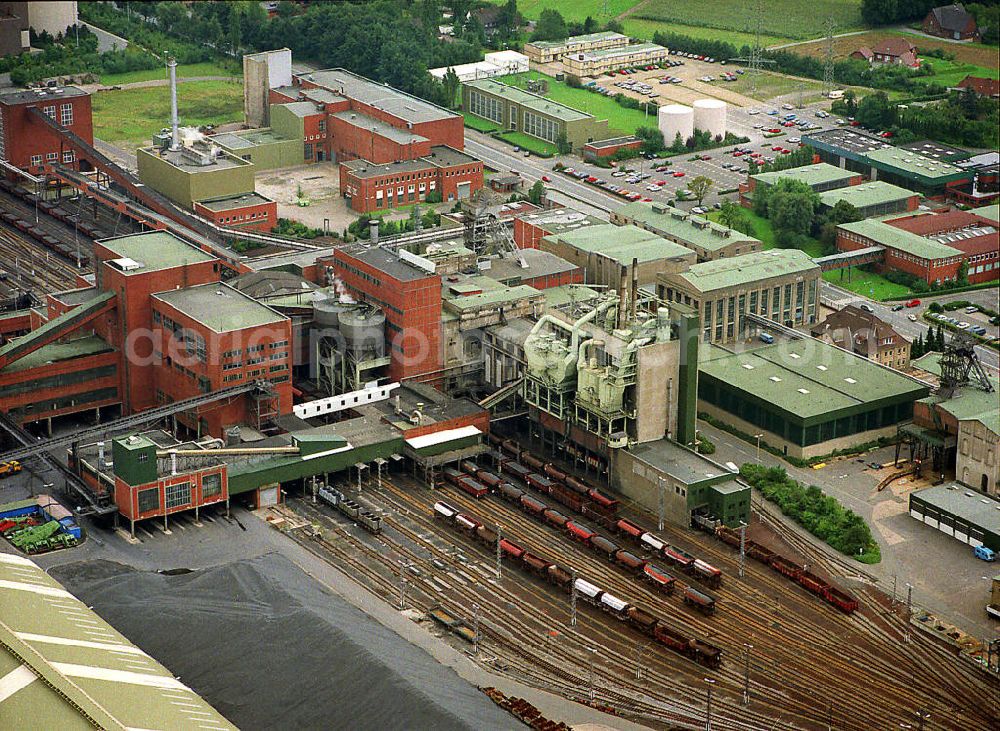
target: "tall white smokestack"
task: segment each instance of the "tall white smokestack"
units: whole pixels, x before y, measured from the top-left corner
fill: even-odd
[[[176,60],[172,57],[168,60],[167,65],[169,72],[169,79],[171,106],[171,124],[172,136],[170,150],[178,150],[180,146],[179,131],[177,96],[176,67]]]

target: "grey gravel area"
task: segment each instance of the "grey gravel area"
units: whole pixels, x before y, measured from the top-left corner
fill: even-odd
[[[171,577],[102,559],[71,563],[51,568],[50,573],[138,646],[155,657],[240,728],[247,729],[519,729],[523,727],[455,673],[339,597],[327,593],[287,558],[274,553]]]

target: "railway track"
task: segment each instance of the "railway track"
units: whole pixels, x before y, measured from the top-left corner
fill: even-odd
[[[46,293],[72,288],[78,271],[72,264],[46,249],[33,239],[0,223],[0,259],[3,263],[2,268],[9,276],[5,284],[10,287],[33,291],[43,300]]]
[[[498,519],[515,539],[552,560],[580,568],[580,574],[623,598],[647,606],[677,624],[722,646],[729,655],[720,675],[714,704],[723,728],[768,728],[780,712],[793,728],[826,728],[831,713],[816,697],[836,698],[833,728],[870,729],[875,718],[911,720],[914,708],[927,708],[935,718],[927,728],[986,727],[991,711],[986,700],[976,704],[968,684],[983,681],[957,667],[954,658],[923,641],[899,647],[880,625],[860,612],[849,618],[835,612],[798,587],[749,562],[748,580],[737,580],[733,551],[723,544],[682,534],[671,542],[698,546],[696,551],[727,571],[726,584],[715,593],[720,597],[719,613],[713,619],[674,609],[661,594],[632,581],[628,576],[568,541],[554,541],[551,531],[505,503],[474,501],[457,491],[449,491],[445,500],[486,520]],[[608,648],[603,661],[613,660],[618,670],[612,682],[602,677],[599,698],[644,718],[670,723],[699,718],[699,704],[683,704],[678,714],[662,715],[682,697],[703,698],[705,670],[667,652],[648,657],[647,683],[629,683],[621,669],[634,667],[637,636],[602,615],[586,621],[600,629],[599,643]],[[576,686],[544,666],[552,660],[534,654],[527,662],[524,648],[505,649],[504,637],[519,637],[526,629],[497,625],[496,653],[529,677],[579,696],[579,679],[587,676],[579,658],[572,653],[556,655],[575,670]],[[420,525],[422,533],[402,534],[415,543],[441,530],[429,519],[430,507],[441,494],[408,484],[404,487],[388,481],[374,494],[401,517]],[[546,587],[539,589],[526,575],[517,575],[516,593],[543,609],[548,620],[568,616],[569,599]],[[740,704],[743,684],[741,638],[754,643],[751,691],[753,702],[749,708]],[[478,593],[461,597],[451,591],[448,596],[470,613],[472,600],[485,607],[490,600]],[[489,554],[489,550],[461,538],[465,551]],[[453,552],[438,550],[439,560],[454,566]],[[781,601],[770,606],[759,603],[777,591]],[[420,593],[424,609],[441,599]],[[540,627],[529,631],[529,644],[538,644]],[[817,645],[828,648],[823,658],[813,659]],[[391,580],[383,587],[386,597],[395,595]],[[390,540],[391,552],[403,554],[401,547]],[[865,693],[858,693],[858,678],[863,676]],[[496,593],[509,584],[506,577],[499,588],[489,587]],[[389,520],[394,530],[399,530],[398,520]],[[369,574],[362,563],[356,570]],[[627,691],[616,691],[611,682]]]

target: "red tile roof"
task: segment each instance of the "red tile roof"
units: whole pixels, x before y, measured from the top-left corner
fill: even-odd
[[[957,85],[958,88],[972,88],[978,95],[990,97],[1000,96],[1000,80],[968,76]]]

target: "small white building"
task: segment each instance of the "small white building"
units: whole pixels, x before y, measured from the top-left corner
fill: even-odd
[[[486,53],[483,61],[447,67],[442,67],[428,70],[430,74],[439,80],[443,80],[450,67],[454,70],[460,81],[463,82],[527,72],[529,68],[527,56],[515,51],[508,50]]]

